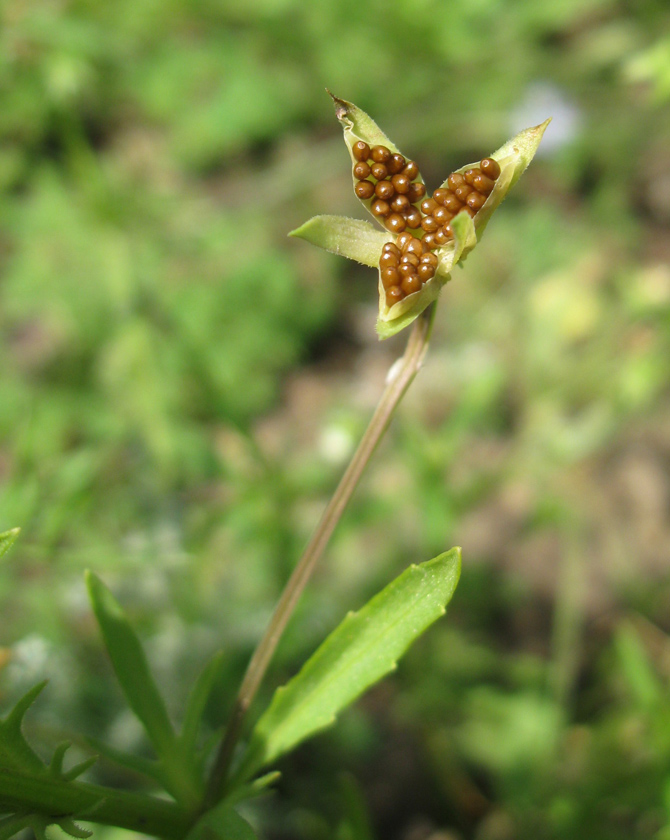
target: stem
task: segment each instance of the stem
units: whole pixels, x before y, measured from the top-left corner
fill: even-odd
[[[356,488],[364,469],[382,437],[401,399],[420,368],[428,346],[435,307],[433,304],[417,318],[410,334],[404,354],[390,369],[386,385],[375,411],[355,453],[322,516],[301,558],[287,582],[266,630],[251,659],[240,687],[210,778],[204,804],[205,809],[213,806],[223,795],[229,769],[247,712],[258,690],[276,648],[300,597],[313,571]]]

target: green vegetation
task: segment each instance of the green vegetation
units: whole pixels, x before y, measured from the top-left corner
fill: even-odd
[[[376,342],[376,274],[285,237],[315,212],[361,216],[325,86],[372,112],[402,149],[419,161],[427,183],[501,145],[514,131],[553,115],[543,151],[442,295],[427,361],[288,631],[257,712],[266,707],[271,686],[286,682],[343,616],[411,564],[461,544],[464,572],[448,618],[413,648],[396,674],[344,715],[340,723],[282,762],[278,791],[243,814],[270,840],[383,840],[579,838],[670,838],[670,576],[669,482],[670,160],[668,9],[662,1],[502,2],[299,3],[294,0],[28,3],[6,0],[0,14],[0,531],[20,525],[23,534],[0,565],[0,692],[5,711],[44,676],[51,680],[28,714],[26,733],[45,759],[75,730],[142,754],[147,747],[116,686],[86,602],[82,573],[88,567],[111,587],[140,632],[172,717],[186,706],[186,689],[220,646],[225,652],[205,715],[212,732],[221,725],[253,646],[379,394],[398,341]],[[141,788],[141,781],[101,761],[87,772],[91,783]]]

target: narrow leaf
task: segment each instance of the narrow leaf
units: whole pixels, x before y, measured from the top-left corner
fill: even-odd
[[[368,222],[341,216],[322,215],[314,217],[288,235],[301,238],[335,254],[347,257],[369,267],[378,267],[380,253],[383,245],[393,240],[391,235],[376,228]]]
[[[189,697],[185,713],[180,737],[184,752],[188,754],[194,752],[206,705],[212,690],[213,685],[220,672],[223,656],[222,652],[218,652],[207,665],[198,678]]]
[[[162,697],[150,672],[147,660],[138,638],[119,604],[108,589],[97,576],[90,572],[86,574],[90,599],[118,680],[129,705],[144,727],[159,757],[167,757],[174,754],[176,737]]]
[[[413,565],[356,613],[350,613],[287,685],[277,690],[269,707],[259,720],[253,732],[237,778],[247,778],[294,747],[303,740],[331,724],[338,713],[369,687],[394,668],[398,659],[415,639],[432,623],[442,615],[454,592],[460,573],[460,549],[456,548],[418,566]]]
[[[20,528],[15,528],[0,534],[0,558],[6,554],[9,550],[17,538],[20,532]]]
[[[22,815],[11,815],[0,819],[0,840],[9,840],[21,831],[30,826],[31,822],[30,816]]]
[[[194,828],[187,834],[185,840],[258,840],[257,835],[249,823],[237,814],[228,803],[224,803],[207,812],[196,824]]]
[[[94,738],[87,736],[85,740],[94,750],[110,761],[133,772],[146,777],[163,785],[165,784],[164,773],[162,767],[157,761],[148,759],[137,755],[128,754]]]

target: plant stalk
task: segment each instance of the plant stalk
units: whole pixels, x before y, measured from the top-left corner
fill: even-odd
[[[204,803],[204,810],[211,808],[222,798],[236,745],[240,737],[246,716],[264,677],[272,657],[300,597],[357,486],[367,464],[384,434],[401,399],[419,370],[427,350],[435,309],[434,303],[417,318],[410,333],[404,354],[390,369],[384,391],[356,451],[284,589],[266,630],[251,659],[240,687],[209,781]]]

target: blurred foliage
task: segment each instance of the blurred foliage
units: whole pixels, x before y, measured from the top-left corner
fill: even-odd
[[[670,370],[670,236],[670,11],[662,0],[623,4],[607,0],[505,0],[299,3],[295,0],[120,0],[114,4],[77,0],[5,0],[0,9],[0,528],[23,527],[21,542],[0,575],[0,688],[8,701],[45,676],[52,678],[35,725],[50,744],[64,727],[82,727],[127,748],[140,738],[113,689],[85,601],[81,572],[88,565],[105,578],[143,629],[159,678],[178,706],[192,676],[215,647],[224,646],[227,664],[210,720],[217,727],[255,639],[367,416],[401,340],[378,346],[374,338],[375,274],[285,239],[286,232],[317,212],[350,214],[355,207],[346,155],[324,86],[367,109],[420,164],[427,182],[494,149],[517,129],[554,115],[543,151],[442,297],[431,353],[281,649],[274,676],[284,679],[341,618],[410,561],[426,559],[453,544],[464,546],[464,573],[449,619],[414,651],[398,675],[285,766],[281,793],[249,814],[271,838],[412,840],[545,838],[670,838],[670,575]]]

